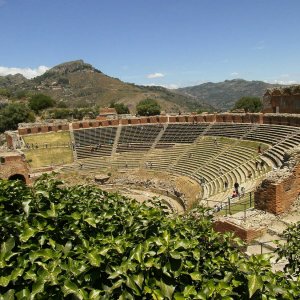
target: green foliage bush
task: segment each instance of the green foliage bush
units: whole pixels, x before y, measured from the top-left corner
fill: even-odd
[[[129,114],[130,112],[128,106],[127,106],[123,103],[119,103],[113,102],[110,104],[110,108],[115,108],[118,115],[119,114]]]
[[[247,112],[255,113],[256,112],[260,112],[262,108],[262,103],[259,97],[242,97],[236,102],[233,109],[243,109]]]
[[[50,107],[53,107],[55,103],[55,101],[49,96],[42,94],[36,94],[31,97],[29,101],[29,107],[34,111],[37,113],[40,111]]]
[[[300,245],[299,241],[300,231],[300,222],[297,223],[290,226],[284,231],[283,236],[283,237],[288,241],[280,247],[279,247],[277,252],[279,255],[279,259],[283,258],[287,258],[288,262],[285,267],[285,271],[290,273],[291,274],[296,277],[300,277]]]
[[[35,118],[33,113],[28,107],[23,104],[19,103],[11,103],[0,109],[0,132],[4,132],[6,130],[13,130],[17,129],[18,125],[18,123],[27,122],[34,122]]]
[[[159,104],[155,100],[151,99],[146,99],[139,102],[136,107],[137,113],[138,115],[145,116],[159,115],[161,111],[161,108]]]
[[[1,299],[229,299],[297,299],[300,295],[299,278],[294,282],[282,273],[272,273],[269,261],[261,255],[248,259],[239,250],[240,241],[227,234],[223,235],[214,232],[211,220],[204,209],[199,209],[182,216],[172,216],[153,203],[151,207],[123,197],[117,194],[110,194],[91,186],[66,186],[52,178],[45,177],[38,181],[31,188],[19,182],[0,181],[0,283]]]

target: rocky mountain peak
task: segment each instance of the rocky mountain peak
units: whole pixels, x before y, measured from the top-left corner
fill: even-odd
[[[68,73],[81,72],[88,71],[101,73],[100,71],[96,69],[90,64],[86,63],[82,60],[76,60],[74,61],[66,62],[58,65],[52,68],[45,73],[53,73],[63,75],[70,74]]]

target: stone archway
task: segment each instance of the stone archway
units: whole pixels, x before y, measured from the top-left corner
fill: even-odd
[[[26,183],[26,179],[24,175],[20,174],[15,174],[11,175],[8,179],[9,180],[19,180],[25,183]]]

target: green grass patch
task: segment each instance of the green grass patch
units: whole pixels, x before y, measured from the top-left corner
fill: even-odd
[[[54,165],[61,165],[71,163],[73,162],[73,155],[72,150],[68,147],[58,147],[54,148],[40,148],[36,149],[24,150],[25,156],[31,168],[36,168]]]
[[[53,146],[68,144],[71,142],[70,134],[67,130],[67,132],[57,132],[43,133],[28,135],[24,136],[23,138],[26,144],[33,145],[31,144],[35,145],[38,144],[39,147],[43,146],[46,144]]]
[[[241,198],[240,199],[236,198],[234,198],[239,200],[236,200],[232,199],[230,205],[229,207],[229,205],[217,213],[216,215],[221,215],[219,216],[228,215],[232,215],[243,211],[248,209],[252,207],[254,207],[254,194],[255,193],[251,192],[251,202],[250,199],[250,193],[247,193]]]

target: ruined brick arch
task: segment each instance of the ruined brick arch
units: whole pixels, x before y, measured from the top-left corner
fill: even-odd
[[[25,183],[26,183],[26,179],[24,175],[20,174],[14,174],[10,176],[9,175],[8,180],[19,180]]]

